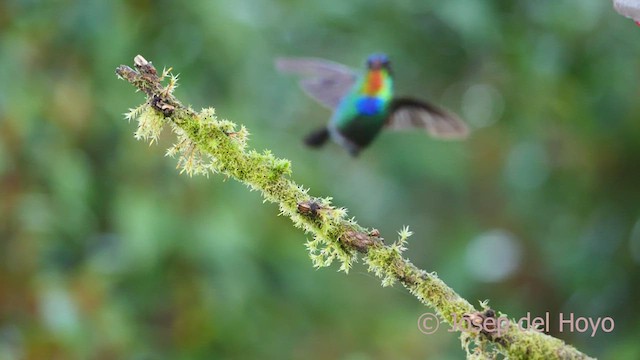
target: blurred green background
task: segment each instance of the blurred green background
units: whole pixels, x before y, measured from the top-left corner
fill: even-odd
[[[614,12],[609,1],[585,0],[508,1],[328,0],[322,2],[249,0],[171,2],[167,1],[63,1],[7,0],[0,2],[0,359],[206,359],[268,358],[341,359],[463,359],[457,337],[443,329],[428,337],[417,330],[417,318],[427,310],[401,287],[385,288],[359,264],[348,276],[331,269],[314,270],[303,245],[306,236],[244,186],[219,176],[189,178],[176,172],[175,161],[162,155],[175,138],[167,130],[157,146],[133,140],[134,124],[125,122],[122,114],[145,99],[127,83],[116,79],[114,68],[141,53],[159,68],[173,66],[182,81],[175,95],[195,108],[215,106],[219,116],[246,125],[252,134],[250,146],[293,160],[294,180],[348,208],[363,226],[377,227],[388,240],[405,224],[415,231],[407,255],[421,268],[434,272],[471,302],[490,298],[490,305],[514,318],[551,314],[551,333],[591,355],[607,359],[640,359],[640,287],[640,28]],[[385,133],[356,160],[333,143],[321,151],[304,149],[300,138],[327,120],[329,112],[303,95],[293,77],[277,74],[271,62],[278,55],[322,57],[359,67],[370,52],[388,52],[394,66],[398,93],[433,100],[462,115],[475,131],[467,142],[440,142],[419,133]],[[610,333],[558,332],[559,313],[588,317],[613,317],[616,328]]]

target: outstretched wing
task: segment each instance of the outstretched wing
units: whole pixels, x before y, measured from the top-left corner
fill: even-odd
[[[408,98],[393,99],[390,105],[390,114],[386,123],[386,128],[393,130],[402,130],[420,128],[426,129],[432,136],[445,139],[461,139],[466,137],[469,132],[467,125],[455,115],[448,112],[434,105],[421,101]]]
[[[300,81],[300,85],[306,94],[330,109],[335,109],[357,80],[357,73],[348,67],[344,65],[326,60],[311,58],[277,58],[275,61],[276,68],[281,72],[298,74],[304,76]]]

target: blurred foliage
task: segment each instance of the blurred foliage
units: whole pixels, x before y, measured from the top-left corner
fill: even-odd
[[[416,264],[437,274],[469,301],[491,299],[490,305],[514,317],[567,313],[588,317],[613,317],[616,326],[612,333],[560,333],[554,320],[550,332],[591,355],[607,359],[640,359],[640,311],[636,303],[640,295],[640,104],[637,100],[640,63],[640,28],[614,13],[608,1],[586,0],[505,1],[329,0],[323,2],[248,0],[171,2],[167,1],[60,1],[8,0],[0,4],[0,359],[151,358],[462,359],[457,337],[442,330],[428,337],[417,330],[416,321],[427,310],[401,288],[385,289],[360,265],[349,276],[329,270],[314,271],[304,246],[304,235],[242,185],[217,177],[178,176],[174,160],[161,156],[173,140],[168,132],[151,148],[133,139],[134,126],[123,120],[123,113],[144,99],[112,74],[115,67],[141,53],[158,67],[173,66],[182,76],[176,95],[196,108],[215,105],[218,115],[246,125],[252,133],[250,145],[292,160],[295,180],[349,208],[363,226],[375,226],[390,240],[404,224],[415,230],[407,254]],[[393,61],[398,92],[431,99],[461,114],[476,131],[465,143],[438,142],[419,134],[386,134],[355,160],[334,144],[319,152],[304,149],[300,138],[330,117],[328,112],[304,96],[293,79],[276,73],[271,64],[277,55],[324,57],[356,67],[373,51],[386,51]]]

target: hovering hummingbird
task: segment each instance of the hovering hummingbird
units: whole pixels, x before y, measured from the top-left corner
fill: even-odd
[[[392,72],[388,58],[385,54],[374,54],[368,57],[364,74],[360,74],[348,67],[331,61],[313,58],[276,58],[276,68],[282,72],[293,73],[304,76],[299,82],[305,93],[323,105],[334,111],[328,125],[309,134],[304,141],[309,147],[321,147],[330,138],[345,148],[353,156],[358,155],[361,150],[368,146],[383,128],[394,130],[402,130],[418,128],[426,129],[431,136],[447,139],[459,139],[467,136],[468,128],[457,116],[427,102],[410,98],[394,97]]]

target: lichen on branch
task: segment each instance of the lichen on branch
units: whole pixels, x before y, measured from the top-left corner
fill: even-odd
[[[347,218],[347,210],[333,205],[330,197],[312,197],[306,189],[291,180],[291,164],[288,160],[277,158],[269,151],[258,152],[247,148],[248,130],[229,121],[218,119],[213,108],[202,109],[198,112],[182,104],[173,94],[178,78],[168,69],[159,74],[151,63],[139,55],[134,58],[135,70],[123,64],[116,69],[116,74],[147,95],[146,102],[126,114],[124,118],[138,122],[135,138],[155,143],[164,127],[169,126],[178,139],[165,155],[178,158],[178,168],[189,175],[199,174],[206,175],[220,173],[233,178],[260,192],[265,200],[279,205],[280,214],[289,217],[295,225],[313,237],[305,243],[314,267],[328,267],[336,260],[340,262],[340,270],[347,273],[360,253],[369,271],[381,278],[383,287],[398,281],[423,303],[433,308],[440,318],[447,323],[467,317],[481,318],[494,311],[483,306],[480,312],[434,274],[419,269],[402,255],[412,234],[407,227],[399,231],[397,240],[387,246],[377,230],[362,227],[352,218]],[[473,331],[469,329],[461,331],[460,337],[468,358],[480,359],[495,358],[499,353],[513,359],[588,359],[588,357],[560,340],[533,330],[521,330],[512,320],[507,330],[503,333]]]

